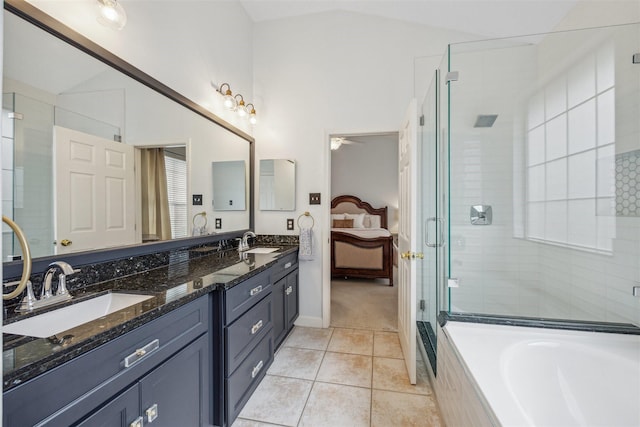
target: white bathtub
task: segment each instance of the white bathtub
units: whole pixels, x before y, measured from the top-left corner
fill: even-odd
[[[448,322],[444,328],[452,346],[460,356],[498,421],[502,426],[606,426],[611,427],[640,426],[640,335],[628,335],[456,322]]]

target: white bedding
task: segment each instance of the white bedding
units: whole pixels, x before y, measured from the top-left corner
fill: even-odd
[[[369,238],[388,237],[392,235],[387,229],[381,228],[332,228],[331,231],[336,231],[351,234],[361,238]]]

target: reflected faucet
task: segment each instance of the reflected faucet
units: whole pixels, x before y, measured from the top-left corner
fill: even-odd
[[[248,241],[249,237],[253,237],[254,238],[256,237],[255,233],[251,231],[248,231],[244,233],[244,234],[241,241],[239,243],[238,247],[238,251],[242,252],[250,249]]]

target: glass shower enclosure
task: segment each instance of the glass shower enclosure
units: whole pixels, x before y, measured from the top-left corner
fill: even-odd
[[[633,286],[640,286],[640,23],[463,43],[450,45],[421,105],[419,239],[425,258],[418,266],[417,322],[423,344],[435,373],[438,314],[442,312],[496,316],[625,323],[640,326],[639,298],[633,295]]]

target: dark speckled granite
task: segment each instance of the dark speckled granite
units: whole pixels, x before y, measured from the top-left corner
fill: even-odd
[[[170,264],[101,282],[73,291],[74,303],[111,291],[148,294],[155,297],[141,303],[64,332],[55,337],[35,338],[4,334],[3,353],[3,382],[5,391],[132,330],[201,296],[219,289],[227,289],[268,268],[281,256],[297,251],[297,245],[280,246],[279,251],[268,254],[239,254],[237,250],[211,251],[193,248],[186,252],[176,253]],[[4,324],[12,323],[35,314],[21,315],[9,312]],[[37,314],[47,310],[43,308]]]
[[[450,313],[443,311],[438,315],[438,323],[443,327],[447,321],[455,321],[477,323],[505,325],[527,327],[570,330],[624,334],[640,335],[640,329],[633,324],[611,323],[572,320],[537,318],[506,316],[481,314],[473,313]]]

